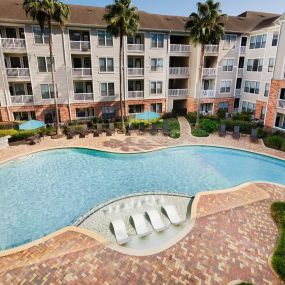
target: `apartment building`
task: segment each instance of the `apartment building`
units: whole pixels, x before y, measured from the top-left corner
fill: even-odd
[[[284,56],[285,31],[283,17],[279,15],[253,12],[246,12],[238,16],[230,16],[224,19],[226,34],[219,46],[207,45],[205,51],[202,86],[199,82],[200,47],[191,45],[189,37],[184,27],[187,17],[159,15],[140,12],[141,28],[136,36],[124,38],[124,69],[125,78],[124,87],[125,115],[149,110],[160,113],[168,112],[174,109],[179,112],[197,111],[197,98],[200,98],[200,113],[213,113],[221,108],[229,112],[248,110],[255,112],[255,116],[265,120],[267,127],[285,128]],[[70,21],[63,32],[56,24],[52,28],[52,36],[54,51],[56,90],[52,87],[48,43],[48,29],[42,34],[37,24],[27,18],[22,8],[22,2],[18,0],[6,0],[0,2],[0,32],[1,36],[0,55],[0,121],[23,120],[35,118],[49,123],[54,121],[55,114],[54,105],[54,96],[58,97],[60,120],[64,121],[94,117],[112,118],[119,115],[119,40],[106,32],[106,25],[102,19],[105,12],[104,8],[70,5],[71,15]]]

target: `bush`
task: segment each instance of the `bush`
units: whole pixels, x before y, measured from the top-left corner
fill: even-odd
[[[241,121],[237,121],[229,119],[227,120],[225,120],[221,121],[221,124],[225,124],[226,126],[227,131],[233,131],[235,125],[236,126],[240,126],[240,132],[242,133],[249,134],[251,133],[251,129],[257,128],[257,126],[258,126],[256,122]]]
[[[217,115],[220,120],[223,119],[225,119],[226,115],[226,111],[222,109],[220,109],[217,111]]]
[[[72,125],[70,126],[66,126],[64,130],[64,133],[67,134],[71,133],[76,134],[78,134],[82,132],[83,130],[83,125]]]
[[[237,113],[232,116],[232,119],[236,121],[251,121],[251,119],[252,113],[250,112],[246,112],[242,111],[244,112]]]
[[[215,131],[217,131],[218,127],[218,126],[217,122],[213,121],[209,119],[202,119],[200,123],[200,127],[201,129],[206,131],[207,133],[211,133]]]
[[[265,138],[268,134],[264,129],[260,128],[258,128],[257,133],[258,138]]]
[[[17,122],[0,122],[0,130],[16,129],[18,129],[19,125],[19,123]]]
[[[173,130],[170,130],[170,137],[175,139],[180,137],[180,130],[175,129],[171,129]]]
[[[267,147],[273,148],[279,150],[283,147],[284,144],[285,146],[285,139],[282,137],[278,135],[274,135],[276,134],[268,136],[264,140],[264,142]]]
[[[198,137],[208,137],[209,135],[209,133],[203,129],[199,128],[193,128],[192,131],[192,135]]]
[[[168,119],[164,120],[168,125],[170,129],[170,137],[173,138],[179,138],[180,136],[180,126],[179,121],[175,118],[170,118],[172,119]],[[162,125],[161,126],[162,128]]]
[[[189,112],[186,116],[187,119],[190,124],[193,125],[196,123],[197,115],[197,113],[195,112]]]

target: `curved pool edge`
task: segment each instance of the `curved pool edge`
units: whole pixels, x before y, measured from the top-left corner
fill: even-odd
[[[277,186],[285,190],[285,185],[277,183],[273,183],[266,181],[254,181],[250,182],[246,182],[234,187],[224,189],[220,189],[208,191],[203,191],[198,193],[194,198],[192,205],[190,217],[188,223],[182,231],[176,236],[170,240],[162,244],[161,246],[148,249],[149,250],[139,250],[127,248],[108,241],[101,235],[96,232],[86,229],[75,226],[68,226],[46,235],[40,238],[22,245],[8,249],[0,251],[0,258],[10,255],[15,254],[41,244],[61,234],[71,231],[83,234],[92,238],[98,242],[104,245],[110,249],[126,255],[135,256],[148,256],[152,255],[157,254],[170,248],[176,244],[184,238],[194,228],[197,219],[197,215],[198,205],[201,198],[205,195],[220,194],[232,192],[239,190],[248,186],[253,186],[261,183],[269,185]]]

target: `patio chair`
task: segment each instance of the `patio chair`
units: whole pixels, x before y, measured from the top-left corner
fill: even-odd
[[[258,141],[257,129],[251,129],[251,131],[250,140],[255,143],[259,142]]]
[[[240,137],[240,126],[234,126],[233,137],[235,139],[239,139]]]
[[[168,123],[165,123],[164,121],[163,126],[163,133],[165,136],[169,136],[170,134],[170,129]]]
[[[98,123],[97,125],[96,123],[96,129],[98,133],[98,134],[102,134],[103,130],[103,128],[102,123]]]
[[[119,245],[122,245],[130,241],[131,239],[128,234],[126,228],[124,221],[122,219],[118,219],[118,220],[111,221],[111,223],[110,223],[114,231],[115,237]]]
[[[219,136],[223,137],[226,136],[226,125],[220,125],[219,130]]]
[[[88,133],[88,129],[87,125],[83,125],[83,128],[81,132],[80,130],[79,137],[80,138],[85,138]]]
[[[114,123],[109,123],[109,129],[106,130],[106,135],[109,136],[113,136],[111,135],[115,132],[115,128]]]
[[[172,205],[164,205],[166,206],[162,206],[162,209],[166,214],[168,218],[173,225],[179,225],[185,222],[186,218],[182,219],[177,212],[174,206]]]
[[[153,228],[156,232],[159,232],[165,230],[168,226],[169,225],[165,225],[162,220],[161,217],[156,209],[151,209],[146,212],[146,214],[149,218]]]
[[[131,135],[133,130],[134,130],[134,128],[132,124],[133,123],[129,123],[126,127],[126,135]]]
[[[144,134],[145,128],[145,127],[144,123],[140,123],[139,126],[139,132],[140,134]]]
[[[28,141],[30,145],[35,145],[36,143],[40,143],[41,139],[40,135],[35,135],[30,137],[29,136]]]
[[[152,230],[150,230],[146,222],[146,220],[143,214],[139,213],[139,214],[132,215],[130,218],[133,222],[135,229],[137,233],[140,237],[143,237],[152,233]]]
[[[158,132],[157,125],[156,124],[152,124],[151,126],[151,130],[150,131],[152,135],[156,135]]]

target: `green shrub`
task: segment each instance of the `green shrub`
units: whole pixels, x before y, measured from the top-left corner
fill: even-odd
[[[242,133],[249,134],[251,133],[251,129],[257,128],[258,124],[254,122],[242,121],[237,121],[229,119],[227,120],[225,120],[221,121],[221,124],[225,124],[226,126],[227,131],[233,131],[235,125],[236,126],[240,126],[240,132]]]
[[[211,133],[215,131],[217,131],[218,127],[218,126],[217,122],[213,121],[209,119],[202,119],[200,122],[200,127],[201,129],[206,131],[207,133]]]
[[[208,119],[214,121],[219,121],[219,119],[217,115],[215,114],[211,115],[213,114],[209,114],[207,115],[200,115],[200,119]]]
[[[0,129],[0,137],[8,136],[12,136],[18,134],[19,131],[18,131],[14,129]]]
[[[226,111],[223,109],[218,109],[217,114],[218,118],[221,120],[221,119],[225,119],[226,115]]]
[[[20,123],[18,122],[0,122],[0,130],[16,129],[18,129]]]
[[[232,119],[236,121],[251,121],[252,112],[251,114],[251,112],[247,112],[243,111],[244,112],[237,113],[232,116]]]
[[[174,118],[170,118],[165,120],[164,120],[168,125],[170,129],[170,137],[175,138],[179,138],[180,136],[180,125],[178,119]],[[162,123],[163,125],[163,122]],[[161,126],[162,128],[162,125]]]
[[[190,124],[193,125],[196,123],[197,115],[197,113],[195,112],[189,112],[186,116],[187,119]]]
[[[258,138],[265,138],[268,134],[264,129],[260,128],[258,128],[257,133]]]
[[[209,135],[209,133],[203,129],[199,128],[193,128],[192,131],[192,135],[198,137],[208,137]]]
[[[278,135],[274,135],[276,134],[268,136],[264,139],[265,146],[266,145],[268,147],[273,148],[279,150],[282,148],[285,143],[285,139],[282,137]]]
[[[66,126],[64,130],[65,135],[66,134],[70,133],[77,134],[81,133],[83,130],[83,125],[73,125],[69,126]]]
[[[170,137],[175,139],[180,137],[180,130],[175,129],[171,129],[173,130],[170,130]]]

